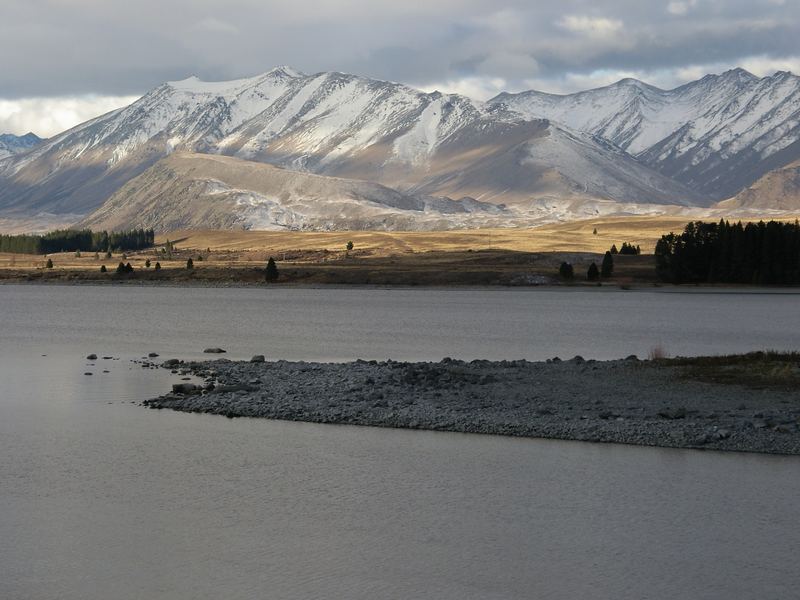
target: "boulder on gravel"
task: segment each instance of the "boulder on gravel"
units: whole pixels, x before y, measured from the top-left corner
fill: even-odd
[[[196,393],[200,391],[201,387],[191,383],[179,383],[172,385],[172,389],[173,393],[184,394],[184,395]]]
[[[264,363],[265,361],[265,356],[263,355],[256,355],[251,358],[250,362],[253,363]]]
[[[167,359],[169,360],[165,360],[162,364],[162,366],[166,367],[170,367],[178,365],[180,363],[179,359]]]

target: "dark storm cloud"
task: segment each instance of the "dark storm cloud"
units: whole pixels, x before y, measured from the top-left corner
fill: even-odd
[[[164,81],[195,74],[210,80],[259,74],[277,64],[288,64],[305,71],[340,70],[422,85],[468,80],[496,80],[517,88],[533,83],[546,87],[568,87],[603,73],[634,72],[675,81],[689,67],[750,65],[791,64],[800,54],[796,41],[800,35],[800,4],[794,0],[665,0],[656,2],[636,0],[568,0],[510,1],[500,5],[491,0],[431,1],[421,5],[355,0],[330,0],[293,3],[249,0],[2,0],[0,7],[0,99],[87,94],[118,95],[140,94]]]

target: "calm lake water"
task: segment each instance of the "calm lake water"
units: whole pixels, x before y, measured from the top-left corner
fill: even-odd
[[[269,598],[790,598],[800,586],[797,499],[800,495],[800,459],[453,434],[247,420],[147,410],[136,403],[167,390],[175,377],[164,371],[144,370],[130,361],[154,350],[165,357],[198,358],[204,346],[224,346],[235,359],[261,352],[269,357],[307,360],[484,358],[613,357],[646,353],[658,343],[673,355],[800,347],[800,294],[688,293],[550,290],[218,289],[0,286],[0,599]],[[120,359],[86,362],[89,352]]]

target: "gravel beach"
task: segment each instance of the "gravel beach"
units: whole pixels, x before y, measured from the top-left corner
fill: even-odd
[[[436,430],[671,447],[800,455],[800,393],[789,389],[765,389],[699,381],[689,377],[685,368],[635,358],[607,361],[553,359],[546,362],[510,361],[464,361],[445,359],[437,363],[357,361],[347,363],[265,362],[261,356],[250,362],[235,362],[224,359],[200,362],[166,361],[160,366],[203,379],[204,384],[177,384],[172,393],[144,402],[145,406],[236,417],[253,417],[313,422]]]

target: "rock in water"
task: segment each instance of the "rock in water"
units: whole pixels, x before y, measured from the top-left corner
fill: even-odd
[[[216,347],[212,347],[214,348],[205,348],[204,353],[218,354],[222,353],[226,353],[226,350]]]
[[[152,358],[159,357],[159,354],[154,352],[150,352],[148,355],[149,358]]]
[[[265,356],[263,355],[256,355],[251,358],[250,362],[253,363],[264,363],[265,361]]]
[[[97,359],[97,355],[93,353],[91,354],[90,354],[85,358],[88,360],[95,360]]]

